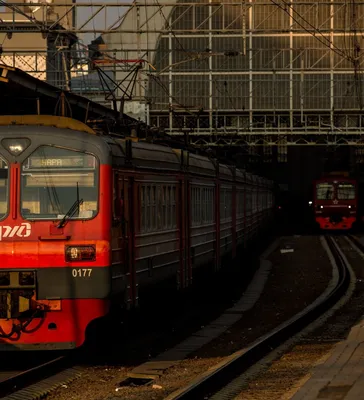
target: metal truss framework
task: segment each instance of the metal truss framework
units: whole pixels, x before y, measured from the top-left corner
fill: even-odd
[[[252,133],[239,132],[235,134],[231,134],[223,132],[217,132],[214,134],[208,133],[202,136],[197,134],[189,135],[189,143],[198,147],[206,148],[215,147],[272,147],[276,146],[282,148],[289,146],[333,146],[337,147],[342,146],[351,146],[364,147],[364,140],[361,136],[364,132],[356,132],[350,135],[344,136],[329,132],[326,135],[318,132],[312,132],[312,134],[304,135],[300,132],[293,134],[290,132],[275,132],[267,134],[265,133]],[[185,134],[175,132],[172,136],[184,136]]]
[[[6,22],[19,20],[20,15],[32,24],[21,27],[14,24],[13,32],[37,31],[46,33],[48,31],[64,33],[64,29],[60,28],[67,21],[68,26],[71,15],[78,15],[81,10],[90,10],[89,15],[84,19],[75,18],[73,25],[67,32],[78,34],[83,33],[113,33],[117,34],[124,33],[140,34],[149,32],[167,34],[173,31],[176,34],[217,33],[238,33],[251,31],[249,23],[240,24],[255,6],[265,7],[270,15],[276,14],[284,9],[288,12],[286,20],[292,19],[291,30],[296,31],[300,30],[300,23],[296,20],[301,18],[309,30],[319,31],[323,34],[331,32],[330,22],[331,18],[329,13],[330,7],[337,7],[336,12],[344,12],[347,3],[337,0],[306,1],[294,0],[263,0],[256,3],[252,0],[236,1],[223,0],[219,1],[209,0],[197,1],[135,1],[131,3],[125,0],[120,0],[100,2],[91,0],[83,3],[76,3],[66,6],[62,2],[58,4],[37,3],[38,14],[36,20],[32,12],[20,12],[24,7],[25,3],[9,1],[0,4],[7,9],[8,16]],[[158,13],[168,8],[176,7],[180,10],[178,18],[163,26],[151,28],[149,24]],[[269,18],[265,16],[258,24],[254,24],[254,32],[266,34],[267,28],[273,33],[279,33],[282,29],[283,18],[269,23]],[[132,29],[119,28],[130,10],[136,10],[137,19]],[[196,26],[188,28],[182,27],[180,23],[185,14],[190,14]],[[226,17],[220,22],[224,25],[208,24],[212,17],[216,16],[219,11]],[[355,0],[355,7],[359,9],[364,6],[364,0]],[[211,10],[206,18],[201,11],[205,9],[207,5]],[[304,10],[300,16],[295,19],[295,11],[298,15],[298,9]],[[364,15],[359,15],[359,25]],[[53,16],[51,25],[49,15]],[[359,26],[357,32],[364,30]],[[322,15],[322,10],[325,11],[326,16]],[[8,29],[0,26],[0,30]],[[153,11],[148,14],[148,9]]]
[[[81,10],[91,10],[90,15],[84,19],[75,18],[74,26],[69,28],[69,32],[77,34],[86,33],[96,33],[100,34],[111,33],[136,33],[141,34],[150,32],[162,34],[167,34],[172,31],[177,34],[182,33],[221,33],[221,28],[203,27],[204,23],[208,22],[209,17],[194,28],[186,29],[177,27],[174,22],[170,24],[151,29],[149,24],[157,14],[167,8],[177,7],[186,9],[181,14],[181,19],[186,12],[191,11],[195,20],[199,20],[198,16],[207,5],[213,8],[212,15],[228,7],[230,15],[232,7],[237,13],[236,20],[240,19],[242,14],[246,14],[252,6],[250,0],[241,2],[223,0],[218,2],[212,0],[199,2],[187,1],[136,1],[130,2],[123,0],[116,0],[112,2],[102,2],[93,1],[72,4],[65,10],[65,4],[55,4],[37,3],[38,12],[37,21],[30,12],[22,14],[32,24],[22,27],[14,25],[12,32],[23,32],[28,31],[45,33],[49,31],[61,33],[65,30],[60,28],[65,22],[69,23],[70,15],[78,15]],[[8,21],[19,21],[19,9],[24,8],[24,3],[8,1],[5,5],[9,14]],[[120,28],[126,14],[134,9],[136,17],[135,24],[132,28]],[[227,32],[241,33],[242,27],[234,28],[230,22],[223,28]],[[49,12],[50,8],[56,17],[49,25]],[[262,1],[261,5],[273,6],[270,1]],[[330,5],[330,0],[322,2]],[[5,29],[0,26],[0,31]],[[147,9],[152,10],[149,14]],[[94,24],[97,18],[97,25]]]
[[[358,112],[347,113],[337,112],[333,115],[328,113],[293,114],[292,120],[287,112],[283,114],[273,114],[268,112],[253,115],[253,124],[249,124],[250,118],[248,113],[241,115],[219,115],[213,129],[205,128],[200,124],[200,120],[206,120],[207,116],[174,114],[175,124],[181,127],[172,131],[165,129],[171,136],[188,136],[190,143],[201,147],[228,146],[293,146],[302,145],[337,146],[364,146],[364,113]],[[169,115],[158,115],[151,118],[152,123],[156,126],[165,126]]]
[[[18,20],[18,9],[23,3],[9,3],[10,21],[5,25],[0,24],[0,31],[15,33],[19,32],[64,33],[60,26],[73,14],[77,16],[82,9],[91,13],[86,19],[74,18],[75,24],[67,30],[73,34],[93,33],[104,34],[107,40],[99,58],[93,61],[102,63],[105,70],[114,72],[115,83],[124,82],[126,87],[133,87],[129,99],[148,105],[150,125],[162,126],[167,134],[179,136],[188,134],[191,143],[202,146],[226,146],[349,145],[362,145],[361,137],[364,133],[364,125],[361,114],[364,102],[361,88],[364,58],[358,49],[363,48],[364,22],[364,1],[347,2],[335,0],[313,1],[288,0],[231,2],[207,0],[203,2],[150,1],[129,3],[118,1],[103,3],[95,1],[72,5],[65,11],[64,5],[52,5],[53,20],[49,21],[49,7],[41,3],[36,21],[31,14],[25,14],[29,22],[23,26],[10,22]],[[30,62],[23,69],[36,75],[46,65]],[[135,85],[128,81],[128,76],[135,67],[134,61],[140,64]],[[84,69],[74,66],[73,74],[84,74]],[[89,51],[85,49],[81,59],[90,59]],[[225,47],[227,42],[232,43],[232,48]]]

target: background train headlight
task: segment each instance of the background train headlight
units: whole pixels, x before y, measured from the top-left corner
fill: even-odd
[[[65,257],[67,262],[84,261],[95,261],[96,259],[96,251],[95,246],[91,245],[86,245],[84,246],[66,246],[65,251]]]

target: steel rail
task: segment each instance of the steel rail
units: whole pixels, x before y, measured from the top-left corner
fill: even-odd
[[[359,240],[359,239],[352,235],[349,235],[348,237],[349,241],[351,241],[364,255],[364,244],[362,244]]]
[[[20,372],[11,375],[0,382],[0,399],[1,399],[25,388],[32,384],[36,383],[49,377],[53,375],[70,366],[70,357],[66,356],[60,356],[51,360]],[[11,371],[8,372],[11,374]]]
[[[274,349],[293,336],[319,317],[333,306],[346,292],[350,284],[350,272],[346,261],[333,237],[329,236],[325,239],[335,261],[337,268],[339,277],[336,285],[325,297],[313,303],[304,310],[300,312],[277,328],[255,341],[251,346],[235,353],[217,366],[212,371],[208,371],[185,387],[169,395],[165,400],[189,400],[208,399],[223,388],[229,386],[230,383]]]

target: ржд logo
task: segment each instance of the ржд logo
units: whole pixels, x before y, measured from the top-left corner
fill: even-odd
[[[6,226],[0,226],[0,241],[2,241],[4,237],[5,238],[11,238],[15,236],[22,237],[29,237],[31,233],[31,225],[28,223],[23,223],[19,226],[13,226],[15,227]]]

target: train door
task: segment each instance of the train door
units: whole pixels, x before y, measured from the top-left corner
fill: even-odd
[[[127,176],[117,171],[114,177],[114,210],[113,233],[113,258],[116,262],[113,261],[113,268],[115,272],[115,265],[120,266],[117,269],[124,282],[125,292],[125,301],[127,308],[132,308],[138,306],[138,286],[136,281],[135,258],[135,225],[137,221],[136,217],[137,201],[137,194],[135,182],[133,177]]]
[[[236,233],[237,227],[237,193],[238,193],[236,184],[235,171],[234,172],[234,180],[232,188],[232,197],[231,202],[232,202],[231,206],[232,210],[232,254],[233,260],[236,256],[237,248],[237,231]]]
[[[183,289],[189,286],[192,282],[192,268],[190,244],[190,220],[191,216],[190,197],[190,186],[187,174],[179,180],[177,202],[178,205],[177,210],[178,225],[179,231],[180,263],[178,279],[177,280],[179,289]]]
[[[216,234],[215,241],[215,256],[214,267],[216,272],[220,269],[221,265],[220,250],[221,252],[220,241],[220,221],[221,215],[220,217],[221,196],[221,192],[220,194],[221,189],[219,177],[219,171],[217,168],[217,176],[215,182],[215,236]]]

